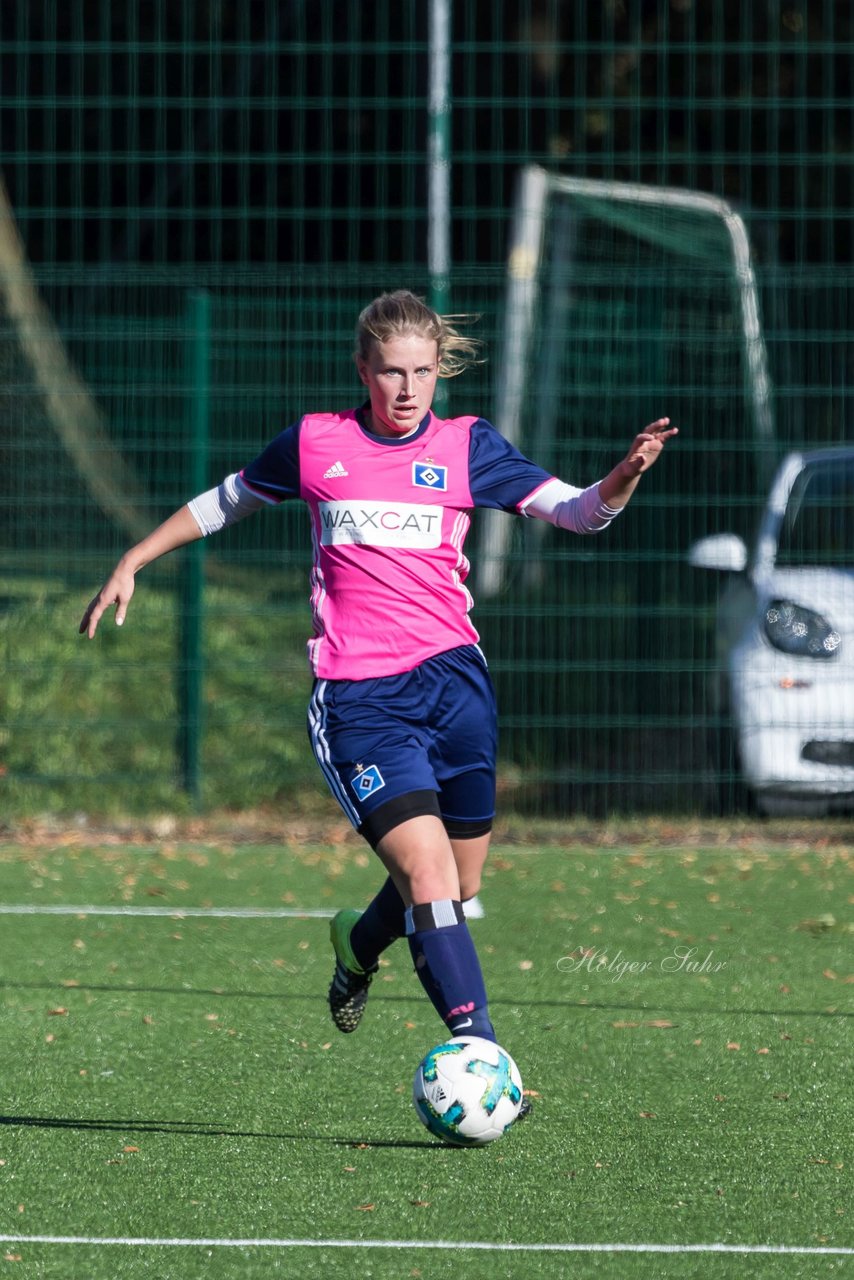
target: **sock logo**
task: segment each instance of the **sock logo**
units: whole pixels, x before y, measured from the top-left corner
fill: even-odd
[[[473,1001],[466,1004],[451,1009],[448,1014],[448,1018],[461,1014],[467,1014],[473,1012],[475,1009],[475,1004]]]
[[[451,1031],[457,1032],[461,1031],[473,1025],[471,1018],[466,1018],[465,1020],[456,1024],[451,1027]]]

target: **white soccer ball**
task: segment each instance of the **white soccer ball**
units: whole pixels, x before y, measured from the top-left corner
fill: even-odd
[[[457,1036],[435,1046],[423,1058],[416,1071],[413,1086],[413,1099],[416,1113],[423,1124],[438,1138],[453,1145],[471,1146],[484,1145],[502,1136],[517,1118],[523,1101],[522,1081],[516,1063],[501,1046],[480,1037]]]

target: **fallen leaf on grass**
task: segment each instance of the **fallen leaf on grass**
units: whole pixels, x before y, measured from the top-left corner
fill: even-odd
[[[816,919],[806,919],[800,922],[797,926],[798,930],[809,932],[815,934],[820,934],[828,931],[836,927],[836,919],[832,914],[827,913],[820,916]]]
[[[657,1118],[656,1113],[649,1111],[641,1111],[638,1115],[642,1118]]]
[[[417,1207],[430,1207],[431,1202],[423,1200],[410,1200],[410,1205]]]
[[[140,1149],[138,1146],[132,1145],[128,1145],[123,1147],[123,1153],[138,1153]]]
[[[736,1051],[740,1050],[740,1044],[737,1042],[733,1042],[731,1041],[727,1043],[726,1048],[727,1050]]]
[[[48,1016],[68,1016],[69,1010],[64,1007],[56,1007],[47,1011]]]
[[[375,1210],[376,1206],[374,1203],[369,1203],[365,1204],[356,1206],[358,1211],[371,1211]]]

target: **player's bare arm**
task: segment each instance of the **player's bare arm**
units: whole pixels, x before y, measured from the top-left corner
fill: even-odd
[[[630,499],[642,474],[655,464],[669,439],[679,433],[677,427],[670,427],[670,418],[661,418],[652,423],[636,436],[625,458],[599,484],[599,491],[603,502],[609,507],[616,509],[622,508]]]
[[[202,532],[187,505],[177,511],[143,540],[130,549],[120,560],[107,581],[86,608],[79,627],[79,634],[86,633],[91,640],[94,636],[102,615],[112,604],[116,606],[115,621],[118,626],[123,624],[135,585],[135,574],[147,564],[176,549],[202,537]]]

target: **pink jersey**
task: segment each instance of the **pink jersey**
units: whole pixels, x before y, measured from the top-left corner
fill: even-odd
[[[441,420],[430,414],[416,430],[403,440],[378,437],[365,430],[359,410],[308,416],[275,440],[240,476],[243,483],[270,502],[298,496],[308,504],[312,523],[314,558],[310,581],[314,634],[307,646],[313,673],[322,678],[364,679],[399,674],[444,651],[479,640],[468,613],[473,601],[465,584],[470,568],[463,550],[473,506],[488,506],[513,511],[552,477],[520,454],[489,423],[474,417]]]

